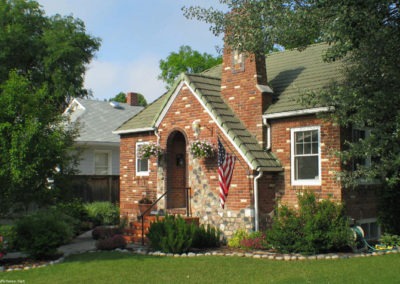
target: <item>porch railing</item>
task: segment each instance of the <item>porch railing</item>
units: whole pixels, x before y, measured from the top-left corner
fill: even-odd
[[[142,246],[144,246],[144,217],[150,210],[150,213],[152,209],[168,192],[168,190],[166,190],[163,194],[144,211],[139,217],[141,220],[141,232]],[[187,187],[186,189],[185,187],[186,193],[186,207],[187,217],[191,216],[191,204],[190,200],[191,196],[191,187]]]

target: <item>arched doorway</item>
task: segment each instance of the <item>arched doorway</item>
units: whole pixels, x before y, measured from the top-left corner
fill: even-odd
[[[186,203],[187,173],[186,150],[186,139],[184,135],[179,131],[174,131],[169,135],[167,143],[167,191],[168,189],[167,198],[167,209],[186,208]]]

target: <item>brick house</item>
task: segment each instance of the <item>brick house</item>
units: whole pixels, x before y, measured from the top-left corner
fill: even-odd
[[[167,192],[157,205],[158,210],[188,214],[199,218],[200,223],[216,225],[227,238],[237,229],[258,230],[266,228],[277,204],[287,204],[296,207],[298,193],[304,190],[312,190],[320,197],[345,202],[348,215],[363,224],[369,238],[376,237],[379,231],[376,221],[376,206],[374,188],[364,184],[360,190],[348,190],[342,187],[335,175],[343,166],[333,152],[342,148],[344,140],[352,137],[352,130],[341,129],[337,126],[318,117],[319,113],[329,111],[326,107],[307,108],[298,103],[298,96],[308,90],[320,90],[334,80],[340,80],[339,63],[324,63],[321,56],[327,45],[317,43],[303,51],[291,50],[271,54],[266,57],[244,56],[225,48],[222,64],[200,74],[183,74],[172,89],[114,131],[121,136],[120,153],[120,202],[121,214],[133,219],[138,215],[138,201],[143,195],[155,199]],[[189,149],[191,142],[198,140],[209,141],[216,147],[218,137],[227,151],[235,155],[237,160],[228,197],[224,209],[219,206],[219,189],[217,169],[217,157],[204,159],[194,158]],[[141,160],[135,155],[141,144],[150,142],[157,143],[165,150],[164,155],[158,159]],[[365,134],[363,130],[358,130],[359,134]]]

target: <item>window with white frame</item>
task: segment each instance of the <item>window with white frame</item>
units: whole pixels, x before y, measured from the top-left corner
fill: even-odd
[[[111,174],[111,151],[98,150],[94,150],[94,169],[95,175],[107,175]]]
[[[138,154],[141,147],[144,145],[148,144],[148,142],[139,142],[137,143],[136,144],[136,151],[135,155],[136,159],[136,175],[139,176],[148,176],[149,174],[149,160],[147,159],[141,159]]]
[[[291,129],[291,177],[292,185],[321,185],[321,174],[320,141],[320,127],[318,126],[311,127],[295,128]]]

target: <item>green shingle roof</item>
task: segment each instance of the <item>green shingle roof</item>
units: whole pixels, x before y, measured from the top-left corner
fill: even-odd
[[[322,55],[328,48],[327,44],[322,43],[313,45],[302,51],[294,50],[290,50],[282,52],[273,53],[267,57],[267,72],[269,80],[269,84],[272,88],[274,92],[274,103],[267,109],[265,114],[277,113],[300,110],[308,108],[296,102],[299,95],[311,90],[315,91],[324,88],[331,82],[335,80],[340,80],[341,74],[339,69],[341,64],[339,61],[330,63],[323,62]]]

